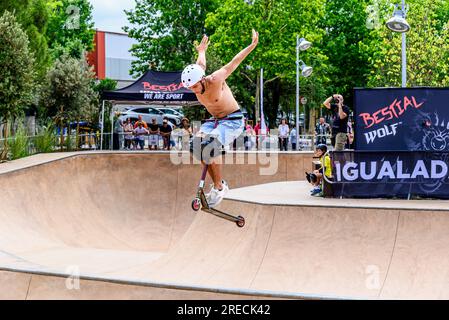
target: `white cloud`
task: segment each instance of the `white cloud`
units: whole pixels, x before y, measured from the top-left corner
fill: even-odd
[[[95,24],[95,28],[105,31],[119,32],[123,32],[122,27],[130,25],[124,12],[124,10],[127,10],[135,8],[135,0],[89,0],[93,6],[93,19]]]

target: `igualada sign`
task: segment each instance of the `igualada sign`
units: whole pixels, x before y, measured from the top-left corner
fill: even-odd
[[[424,179],[434,180],[446,178],[448,174],[448,164],[441,160],[419,160],[406,164],[399,159],[395,161],[346,162],[346,163],[335,162],[335,177],[338,182],[355,181],[377,181],[386,179],[395,180],[408,180],[410,181],[420,179],[421,182]]]

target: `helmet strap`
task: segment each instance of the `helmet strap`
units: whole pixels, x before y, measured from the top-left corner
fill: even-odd
[[[206,93],[205,92],[205,86],[203,82],[204,80],[204,76],[200,81],[200,83],[202,87],[201,95],[202,94]]]

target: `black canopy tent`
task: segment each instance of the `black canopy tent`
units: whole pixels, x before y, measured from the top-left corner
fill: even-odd
[[[185,105],[195,105],[199,104],[197,99],[194,93],[183,86],[181,80],[181,72],[162,72],[149,70],[132,84],[124,88],[113,91],[107,91],[102,94],[102,99],[104,100],[113,102],[113,104],[123,104],[131,102],[134,104],[138,104]]]
[[[113,91],[107,91],[103,92],[101,97],[103,102],[101,117],[101,139],[103,141],[104,105],[105,101],[110,101],[113,106],[111,113],[111,119],[116,105],[132,104],[137,105],[144,105],[148,104],[155,105],[176,105],[191,106],[200,104],[197,99],[194,93],[183,86],[181,80],[181,72],[164,72],[149,70],[132,84],[124,88]]]

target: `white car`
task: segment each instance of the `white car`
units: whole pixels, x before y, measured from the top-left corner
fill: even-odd
[[[131,118],[132,121],[136,121],[140,115],[144,121],[149,124],[152,123],[152,119],[155,118],[158,124],[162,124],[164,116],[168,119],[171,123],[177,126],[179,126],[181,122],[181,117],[165,113],[161,110],[153,107],[141,106],[137,107],[133,107],[121,113],[120,120],[124,121],[128,118]]]
[[[165,113],[167,115],[173,115],[178,117],[182,119],[184,116],[185,115],[181,112],[173,108],[165,107],[158,107],[158,109]]]

